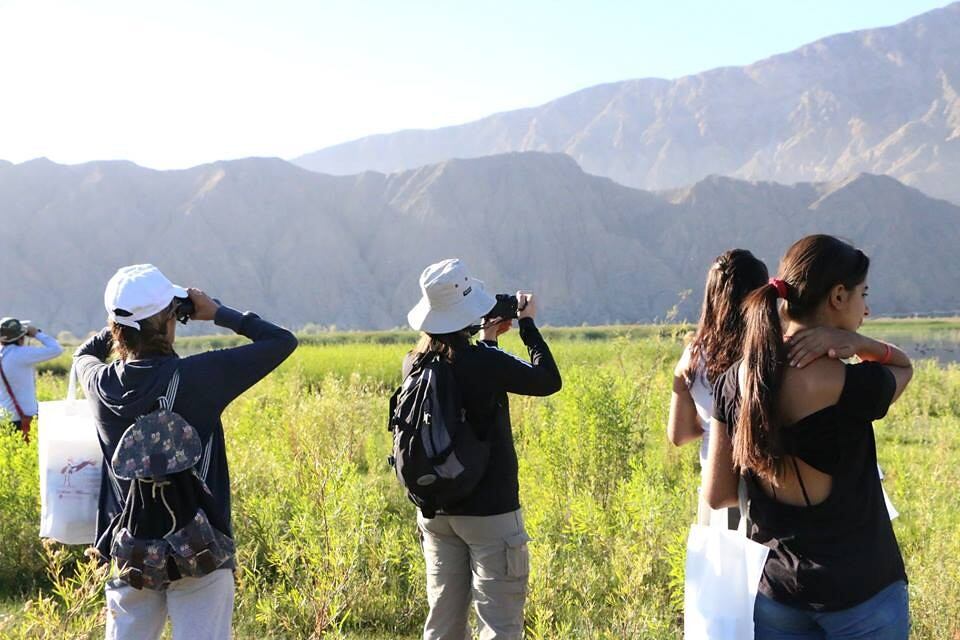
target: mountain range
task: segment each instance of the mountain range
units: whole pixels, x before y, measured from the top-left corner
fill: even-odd
[[[531,288],[541,296],[541,320],[557,325],[647,321],[662,318],[676,305],[680,317],[696,318],[706,270],[717,254],[731,247],[749,247],[775,270],[778,257],[792,241],[812,231],[844,235],[871,255],[871,302],[875,313],[888,314],[960,309],[960,262],[954,257],[960,242],[960,208],[885,176],[862,174],[832,182],[785,185],[711,176],[689,187],[653,193],[586,173],[568,154],[529,152],[447,161],[387,175],[371,171],[349,176],[322,175],[275,158],[218,162],[179,171],[152,171],[127,162],[98,162],[67,166],[41,159],[19,164],[0,163],[0,208],[5,226],[0,238],[3,276],[0,281],[1,314],[29,318],[48,330],[69,330],[79,335],[104,325],[103,287],[114,269],[127,263],[154,262],[178,284],[200,287],[230,304],[298,328],[308,323],[370,329],[399,327],[419,295],[417,277],[431,261],[458,255],[495,292]]]
[[[687,186],[715,173],[750,180],[834,182],[864,172],[890,175],[931,195],[960,203],[960,10],[959,1],[893,26],[832,36],[744,67],[724,67],[672,80],[645,78],[591,87],[539,106],[496,114],[471,123],[434,130],[411,130],[372,136],[309,153],[294,160],[299,166],[323,173],[345,175],[371,170],[390,173],[438,163],[451,158],[469,158],[519,151],[562,152],[573,158],[586,172],[610,178],[626,186],[657,190]]]

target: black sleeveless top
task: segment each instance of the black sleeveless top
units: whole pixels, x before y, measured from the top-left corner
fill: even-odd
[[[858,605],[896,581],[906,581],[905,568],[881,491],[872,421],[884,417],[895,393],[895,377],[885,366],[869,362],[845,366],[845,383],[838,401],[783,429],[784,451],[833,478],[831,492],[824,502],[808,507],[789,506],[766,495],[752,472],[746,474],[752,524],[750,538],[771,548],[760,582],[759,592],[782,604],[813,611],[838,611]],[[714,419],[724,423],[732,436],[740,406],[737,362],[718,379],[715,386]]]

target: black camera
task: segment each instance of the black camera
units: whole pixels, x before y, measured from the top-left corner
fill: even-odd
[[[500,318],[503,320],[517,319],[518,315],[518,299],[515,295],[505,294],[495,294],[496,302],[494,306],[484,317],[486,319]]]
[[[174,313],[178,321],[183,324],[187,323],[191,316],[195,311],[195,306],[192,300],[188,298],[174,298]]]

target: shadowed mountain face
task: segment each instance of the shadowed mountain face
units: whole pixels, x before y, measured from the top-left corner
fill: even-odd
[[[834,233],[849,238],[872,256],[871,301],[875,312],[894,313],[960,309],[960,263],[954,256],[960,241],[960,208],[926,196],[887,177],[862,175],[842,182],[788,186],[711,177],[689,188],[654,194],[586,174],[565,154],[523,153],[449,162],[386,176],[374,172],[340,178],[317,174],[273,158],[222,162],[181,171],[157,172],[128,163],[93,163],[66,167],[43,160],[0,167],[0,206],[5,222],[0,242],[4,278],[0,279],[1,314],[30,318],[46,329],[83,333],[103,325],[102,287],[117,266],[153,261],[178,284],[201,287],[228,303],[295,327],[312,322],[347,328],[389,328],[405,324],[405,314],[419,296],[417,277],[426,263],[457,255],[495,292],[530,288],[542,295],[542,320],[554,324],[629,322],[662,319],[686,289],[694,292],[680,307],[681,316],[696,317],[706,270],[719,252],[736,246],[752,249],[771,266],[791,242],[812,231]]]
[[[663,189],[689,185],[711,174],[787,183],[837,180],[863,172],[891,175],[934,196],[960,202],[960,28],[960,2],[890,27],[834,36],[745,67],[721,68],[674,80],[643,79],[596,86],[537,107],[497,114],[469,124],[434,130],[411,130],[365,138],[305,155],[293,161],[306,168],[328,174],[349,174],[369,170],[394,172],[440,161],[530,150],[567,153],[587,171],[636,188]]]

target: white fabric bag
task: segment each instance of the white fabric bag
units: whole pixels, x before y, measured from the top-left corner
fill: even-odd
[[[101,477],[102,453],[93,416],[88,401],[76,399],[76,372],[71,368],[67,399],[60,401],[39,402],[39,417],[38,436],[41,508],[40,538],[52,538],[64,544],[93,544],[95,535]]]
[[[892,520],[896,519],[899,515],[899,513],[892,503],[885,489],[881,484],[882,493],[887,511],[890,518]],[[882,483],[884,480],[884,474],[879,464],[877,466],[879,477]]]
[[[741,520],[737,531],[727,530],[725,522],[716,526],[692,525],[688,539],[685,569],[684,616],[684,640],[741,640],[754,637],[753,612],[761,575],[770,549],[749,539],[746,534],[748,508],[745,482],[741,479],[739,485]]]

